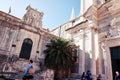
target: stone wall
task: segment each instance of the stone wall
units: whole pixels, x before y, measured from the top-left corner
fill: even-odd
[[[45,46],[50,40],[51,39],[56,36],[51,34],[47,31],[43,29],[42,28],[42,19],[43,13],[41,12],[35,11],[37,10],[30,8],[32,7],[28,7],[31,11],[29,12],[31,12],[28,16],[27,14],[29,13],[26,13],[27,18],[30,19],[32,17],[34,20],[32,24],[27,23],[27,20],[22,20],[18,18],[8,14],[0,11],[0,43],[0,71],[9,72],[23,72],[25,69],[27,63],[28,65],[28,61],[30,60],[27,60],[19,58],[19,56],[24,39],[28,38],[32,40],[33,42],[33,44],[31,52],[30,59],[33,59],[34,63],[35,70],[39,72],[40,68],[39,66],[39,62],[38,58],[40,58],[44,59],[44,55],[43,52],[46,47]],[[37,21],[35,21],[36,19],[37,17]],[[40,22],[39,20],[40,18]],[[25,19],[25,16],[24,17]]]

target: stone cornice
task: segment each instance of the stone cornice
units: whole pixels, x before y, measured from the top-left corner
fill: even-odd
[[[120,12],[120,6],[118,6],[114,3],[120,4],[120,1],[118,0],[119,1],[113,0],[115,1],[111,1],[105,4],[99,8],[98,9],[98,22],[104,19],[106,19],[115,15],[119,14]]]
[[[0,11],[0,20],[2,17],[3,20],[8,19],[19,22],[21,22],[21,19],[18,18],[7,13]]]
[[[6,27],[9,27],[14,28],[14,29],[19,27],[20,29],[24,29],[28,31],[32,32],[36,34],[42,35],[42,33],[52,36],[55,36],[53,34],[49,34],[51,33],[47,31],[41,28],[41,29],[36,27],[29,24],[23,23],[25,22],[20,19],[16,17],[1,11],[0,12],[0,22],[1,20],[0,24],[1,23],[0,27],[3,23]]]
[[[100,43],[106,41],[110,41],[118,39],[120,39],[120,35],[118,36],[106,38],[101,39],[99,42]]]
[[[5,13],[1,11],[0,12],[0,18],[1,24],[0,25],[4,24],[4,26],[9,27],[15,28],[15,26],[20,27],[21,25],[21,19],[20,19],[9,14]]]
[[[80,27],[79,28],[83,28],[85,27],[81,25],[85,25],[87,21],[88,23],[88,20],[86,20],[82,22],[77,24],[76,25],[72,27],[67,29],[66,31],[70,31],[75,29],[76,27],[77,29],[79,25]]]
[[[51,32],[48,32],[45,30],[41,28],[42,29],[34,27],[33,27],[27,24],[23,23],[22,24],[21,29],[22,29],[32,32],[36,34],[38,34],[42,36],[42,35],[45,36],[49,35],[50,36],[55,36],[52,34],[49,33]]]
[[[102,9],[102,8],[110,5],[113,4],[113,1],[111,0],[109,1],[108,1],[102,4],[98,9],[98,10]]]

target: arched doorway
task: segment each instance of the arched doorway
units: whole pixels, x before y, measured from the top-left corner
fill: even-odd
[[[32,50],[32,45],[33,43],[31,39],[27,38],[25,39],[24,39],[21,49],[19,57],[21,58],[28,59],[30,58],[31,48]]]

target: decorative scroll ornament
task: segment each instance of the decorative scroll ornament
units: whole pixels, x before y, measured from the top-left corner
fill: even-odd
[[[109,34],[110,37],[118,36],[120,34],[120,30],[118,26],[116,25],[117,19],[115,18],[113,18],[110,24],[111,27],[109,28],[109,32],[110,36]]]

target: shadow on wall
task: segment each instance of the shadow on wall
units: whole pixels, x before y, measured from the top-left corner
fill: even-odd
[[[85,72],[88,70],[90,70],[92,66],[91,63],[92,65],[91,61],[92,63],[92,58],[90,56],[91,53],[85,52],[83,50],[79,49],[78,52],[78,53],[80,64],[83,64],[84,62],[85,66]],[[82,71],[81,69],[80,71]],[[84,61],[83,62],[83,60],[84,60]],[[81,74],[82,74],[82,73],[81,72]]]
[[[85,71],[91,70],[92,64],[92,58],[90,57],[90,53],[91,54],[93,53],[85,52]]]

